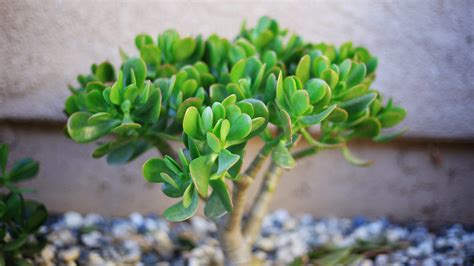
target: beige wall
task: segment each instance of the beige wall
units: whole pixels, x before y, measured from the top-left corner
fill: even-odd
[[[260,15],[269,15],[278,19],[280,23],[311,41],[325,41],[340,44],[347,40],[366,46],[379,57],[378,77],[375,86],[408,108],[407,124],[411,129],[406,140],[392,144],[356,143],[354,152],[366,158],[377,158],[374,167],[362,169],[348,166],[337,152],[331,151],[300,163],[299,168],[285,175],[273,207],[286,207],[295,212],[309,212],[319,215],[388,215],[405,220],[414,218],[441,221],[454,220],[474,223],[472,187],[474,187],[474,107],[472,103],[474,98],[474,1],[371,1],[367,0],[345,1],[164,1],[126,1],[6,0],[0,3],[0,121],[25,121],[21,123],[0,122],[0,141],[11,144],[14,159],[28,154],[41,161],[41,176],[29,185],[38,189],[34,197],[43,200],[54,211],[73,209],[83,212],[94,211],[123,216],[132,211],[160,211],[172,201],[162,196],[157,187],[143,182],[140,169],[142,162],[152,154],[147,154],[128,166],[110,167],[103,161],[89,158],[95,144],[78,145],[61,135],[61,125],[65,120],[62,110],[63,102],[68,95],[67,84],[75,82],[76,74],[89,71],[90,63],[108,60],[118,63],[118,46],[133,54],[133,36],[145,31],[154,35],[168,28],[175,28],[184,34],[202,33],[207,36],[215,32],[230,38],[236,34],[243,18],[252,26]],[[440,166],[433,163],[437,157],[442,158]],[[259,144],[253,144],[251,150],[257,149]]]
[[[419,219],[435,221],[453,221],[474,222],[474,213],[472,209],[472,189],[474,185],[474,144],[462,144],[427,142],[401,142],[373,145],[363,142],[352,145],[354,153],[363,158],[375,160],[374,166],[367,168],[360,168],[347,164],[337,151],[326,151],[298,163],[298,167],[284,175],[272,208],[286,208],[295,213],[308,212],[319,216],[328,215],[348,216],[367,215],[374,217],[383,215],[403,220]],[[27,153],[41,162],[40,177],[26,185],[37,189],[37,193],[32,196],[45,202],[52,211],[76,210],[82,212],[92,211],[115,215],[126,215],[133,211],[160,213],[174,201],[164,196],[157,185],[146,183],[141,174],[141,166],[146,159],[157,154],[153,152],[149,152],[130,164],[122,166],[110,166],[103,160],[92,159],[90,155],[95,148],[94,144],[80,145],[74,143],[61,134],[61,128],[57,126],[40,126],[5,124],[0,124],[0,139],[12,144],[12,156],[16,159]],[[248,158],[252,158],[261,144],[253,141],[248,151]]]

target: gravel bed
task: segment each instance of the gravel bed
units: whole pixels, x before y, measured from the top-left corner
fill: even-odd
[[[193,265],[221,265],[223,260],[223,255],[216,240],[216,227],[212,222],[200,217],[194,217],[188,222],[172,224],[157,216],[134,213],[125,218],[107,218],[97,214],[82,215],[74,212],[69,212],[52,219],[40,232],[46,234],[49,244],[33,260],[35,265]],[[340,248],[354,246],[361,241],[369,243],[380,241],[387,243],[406,243],[397,249],[378,251],[358,261],[356,265],[472,265],[474,254],[474,232],[459,224],[447,225],[433,234],[421,222],[403,226],[392,223],[386,219],[369,220],[361,217],[352,219],[334,218],[316,219],[309,215],[291,216],[287,211],[279,210],[268,215],[264,221],[263,231],[254,248],[254,255],[266,265],[294,265],[309,264],[306,254],[324,247]],[[293,262],[299,257],[299,264]]]

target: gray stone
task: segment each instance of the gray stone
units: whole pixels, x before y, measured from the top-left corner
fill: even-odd
[[[74,261],[78,259],[80,255],[80,248],[78,247],[72,247],[67,249],[59,252],[59,257],[66,262],[69,262]]]
[[[100,241],[102,238],[103,237],[101,233],[97,231],[94,231],[89,233],[81,235],[81,240],[86,246],[91,247],[99,247],[101,243],[100,242]]]
[[[83,218],[81,214],[76,212],[71,211],[64,214],[64,221],[67,227],[70,228],[75,229],[81,227],[83,224]]]

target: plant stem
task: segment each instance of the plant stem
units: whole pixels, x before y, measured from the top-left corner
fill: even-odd
[[[283,169],[272,161],[264,175],[263,181],[261,185],[258,193],[249,212],[249,217],[246,222],[243,229],[243,233],[245,238],[249,243],[253,244],[255,240],[259,233],[263,219],[268,212],[269,207],[275,191],[281,177]],[[289,145],[288,149],[291,150],[291,148],[297,145],[301,138],[299,138],[295,141]]]
[[[274,146],[270,144],[265,144],[240,179],[234,183],[233,194],[233,199],[234,207],[232,213],[226,215],[216,222],[218,229],[218,237],[224,253],[225,261],[226,259],[225,265],[251,265],[251,245],[244,237],[242,233],[242,220],[244,213],[249,188],[256,176],[273,149]]]
[[[253,204],[249,213],[249,217],[247,221],[244,226],[243,233],[245,237],[249,243],[253,243],[258,235],[263,219],[267,213],[271,201],[273,197],[274,192],[282,174],[282,168],[272,162],[269,167],[265,174],[262,184],[255,200]]]
[[[179,157],[178,155],[172,146],[167,141],[160,137],[154,135],[146,139],[161,153],[162,156],[168,155],[174,159],[174,160],[179,161]]]

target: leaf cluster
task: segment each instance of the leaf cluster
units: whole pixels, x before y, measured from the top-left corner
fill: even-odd
[[[38,174],[39,166],[38,162],[28,158],[21,159],[13,163],[12,168],[7,170],[7,165],[9,150],[7,145],[1,143],[0,148],[0,187],[8,191],[7,193],[1,192],[0,195],[0,265],[27,265],[23,258],[41,250],[45,243],[44,241],[36,242],[29,241],[29,237],[37,232],[39,228],[47,219],[47,210],[43,205],[35,201],[24,199],[22,193],[30,190],[17,188],[16,184],[22,181],[29,180]]]
[[[393,104],[392,99],[385,103],[380,93],[371,86],[376,74],[377,59],[365,49],[348,42],[338,47],[324,43],[310,43],[280,27],[276,20],[263,16],[254,28],[247,28],[245,22],[236,38],[230,41],[217,35],[190,37],[182,37],[172,29],[157,36],[156,41],[151,35],[141,34],[134,39],[139,56],[131,57],[121,51],[123,63],[117,71],[109,62],[91,66],[91,74],[78,76],[80,87],[70,88],[72,95],[66,100],[65,111],[68,116],[67,134],[76,142],[87,143],[111,134],[115,137],[106,139],[92,154],[96,158],[106,155],[109,163],[124,163],[134,159],[152,147],[157,147],[165,157],[148,159],[143,168],[143,174],[148,181],[161,183],[165,195],[183,199],[164,213],[169,220],[183,220],[193,215],[197,207],[199,196],[207,200],[205,211],[209,217],[217,217],[233,209],[226,180],[236,181],[240,178],[242,161],[247,141],[256,136],[261,137],[272,150],[272,159],[278,166],[289,169],[297,164],[290,150],[302,136],[312,147],[304,154],[311,154],[323,149],[340,148],[345,158],[355,165],[367,165],[366,161],[355,158],[346,147],[350,140],[358,138],[387,141],[403,133],[405,129],[387,133],[383,130],[398,125],[406,115],[405,110]],[[175,155],[170,154],[163,144],[175,139],[186,146]],[[315,139],[307,130],[313,126],[320,126],[320,139]],[[275,134],[270,129],[270,124],[277,129]]]

